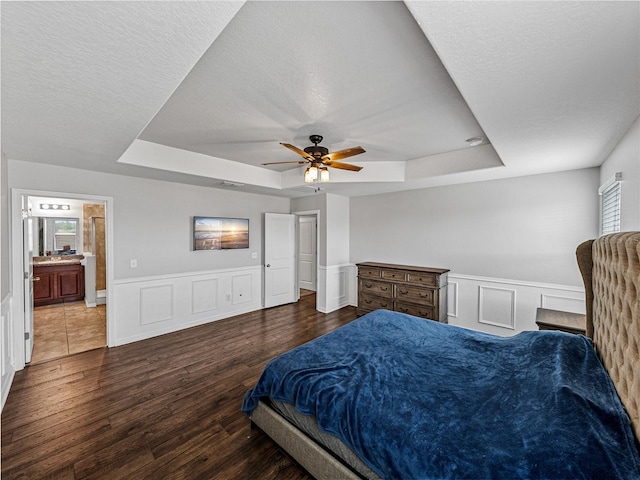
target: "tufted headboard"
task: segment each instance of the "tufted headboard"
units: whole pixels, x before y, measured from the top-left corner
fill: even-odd
[[[640,232],[624,232],[605,236],[584,242],[577,248],[576,255],[585,286],[587,322],[587,335],[593,339],[594,346],[611,377],[618,393],[630,417],[636,436],[640,441]]]

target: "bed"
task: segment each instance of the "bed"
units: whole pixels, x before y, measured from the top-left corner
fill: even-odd
[[[375,311],[270,361],[256,386],[246,393],[242,410],[315,478],[590,478],[640,479],[640,420],[638,416],[640,392],[640,231],[606,236],[580,245],[576,255],[585,284],[587,336],[554,331],[524,332],[508,339],[384,310]]]

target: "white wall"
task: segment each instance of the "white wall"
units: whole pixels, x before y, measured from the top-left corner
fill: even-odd
[[[349,262],[349,247],[350,229],[349,206],[350,198],[332,194],[326,194],[327,208],[327,250],[326,254],[327,260],[326,265],[341,265]]]
[[[594,168],[574,171],[473,183],[354,198],[350,202],[350,262],[373,261],[446,268],[450,269],[448,292],[450,323],[508,336],[523,330],[536,330],[535,315],[537,306],[583,313],[583,283],[575,259],[575,248],[583,241],[597,236],[599,170]]]
[[[351,221],[350,254],[351,262],[376,261],[448,268],[456,273],[579,286],[581,282],[574,256],[576,245],[597,235],[598,197],[598,168],[574,171],[471,183],[371,196],[352,198],[350,212]]]
[[[635,231],[640,230],[640,116],[630,128],[601,167],[600,172],[600,184],[604,184],[609,179],[614,176],[616,172],[622,172],[621,197],[621,231]]]
[[[10,285],[9,262],[10,257],[9,234],[9,197],[8,174],[8,161],[4,152],[0,152],[0,248],[0,268],[1,272],[0,281],[0,299],[4,299],[10,292]]]
[[[239,267],[258,266],[262,264],[262,212],[289,213],[289,199],[131,177],[19,161],[9,160],[9,187],[14,188],[67,193],[108,196],[113,197],[114,217],[114,280]],[[250,249],[211,251],[192,251],[192,219],[194,215],[250,218]],[[130,259],[137,260],[137,269],[130,268]],[[257,259],[251,259],[251,252],[257,252]]]

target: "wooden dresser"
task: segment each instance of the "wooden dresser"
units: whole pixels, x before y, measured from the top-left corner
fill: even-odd
[[[422,267],[369,262],[357,263],[358,273],[358,303],[357,314],[362,315],[377,309],[386,309],[447,323],[447,275],[448,269]]]

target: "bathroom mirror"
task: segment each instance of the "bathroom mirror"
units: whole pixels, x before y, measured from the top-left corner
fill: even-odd
[[[50,255],[57,255],[74,254],[81,249],[80,240],[79,223],[79,219],[75,218],[45,217],[37,217],[37,227],[34,232],[34,254],[41,256],[45,256],[49,252]]]

